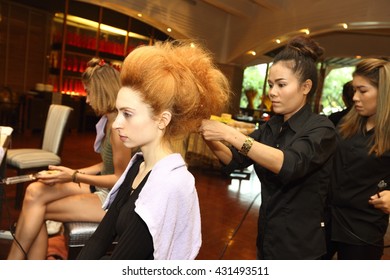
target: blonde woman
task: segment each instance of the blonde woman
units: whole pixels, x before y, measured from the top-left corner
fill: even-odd
[[[342,121],[339,128],[341,140],[334,158],[334,171],[331,178],[332,197],[332,241],[329,247],[329,258],[336,252],[338,259],[381,259],[383,254],[384,238],[388,225],[389,216],[386,206],[390,191],[383,191],[378,187],[390,184],[390,62],[381,59],[369,58],[358,63],[354,72],[352,84],[355,92],[353,97],[354,105]]]
[[[81,221],[100,222],[105,214],[102,204],[108,193],[125,169],[131,157],[131,149],[126,148],[121,142],[118,136],[112,129],[112,124],[116,116],[115,102],[117,94],[120,88],[120,75],[118,71],[97,57],[88,62],[88,66],[82,76],[82,80],[87,94],[86,102],[91,106],[98,116],[102,116],[97,126],[97,135],[95,143],[95,150],[101,154],[102,161],[92,166],[76,169],[60,166],[51,166],[49,169],[59,171],[54,174],[42,175],[38,181],[31,184],[27,187],[22,209],[16,226],[15,239],[9,252],[8,259],[46,259],[48,241],[48,237],[45,220],[52,220],[61,222],[74,221]]]

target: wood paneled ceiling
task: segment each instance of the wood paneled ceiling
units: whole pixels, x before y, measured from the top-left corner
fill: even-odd
[[[215,55],[218,63],[237,65],[241,67],[272,61],[272,54],[292,37],[309,30],[309,35],[319,42],[325,49],[326,61],[341,61],[345,64],[354,63],[356,56],[377,56],[390,57],[390,0],[347,0],[343,1],[335,0],[163,0],[80,0],[115,10],[136,17],[141,13],[141,20],[146,22],[165,32],[168,27],[172,29],[171,37],[176,38],[196,39],[204,43]],[[254,51],[257,55],[252,55],[250,51]],[[277,39],[281,40],[280,44],[276,43]]]

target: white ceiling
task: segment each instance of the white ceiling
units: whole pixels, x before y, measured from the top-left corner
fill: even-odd
[[[271,61],[271,57],[267,54],[280,47],[290,38],[300,33],[302,29],[308,28],[311,36],[317,40],[325,49],[325,57],[383,56],[390,56],[390,0],[239,0],[79,0],[99,5],[136,17],[138,13],[142,13],[142,20],[165,32],[167,27],[172,28],[172,37],[177,39],[182,38],[196,39],[202,41],[215,55],[218,63],[231,64],[243,67],[259,63]],[[348,23],[348,29],[342,28],[341,23]],[[252,50],[256,51],[256,57],[247,53]],[[278,45],[275,39],[279,39],[283,42]]]

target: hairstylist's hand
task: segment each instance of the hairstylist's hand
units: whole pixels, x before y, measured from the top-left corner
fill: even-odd
[[[229,137],[234,137],[235,134],[239,133],[236,129],[232,127],[218,121],[212,120],[203,120],[201,126],[199,130],[199,133],[201,133],[204,139],[210,141],[225,141],[229,142],[228,136]]]
[[[383,211],[384,213],[389,214],[390,214],[390,191],[386,190],[379,192],[379,198],[378,195],[372,195],[369,201],[369,204],[373,205],[374,207]]]

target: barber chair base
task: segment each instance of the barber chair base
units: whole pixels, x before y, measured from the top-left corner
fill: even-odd
[[[64,224],[64,231],[65,239],[68,249],[68,259],[73,260],[71,259],[75,259],[88,240],[92,235],[95,231],[99,224],[100,223],[88,222],[68,222]]]

